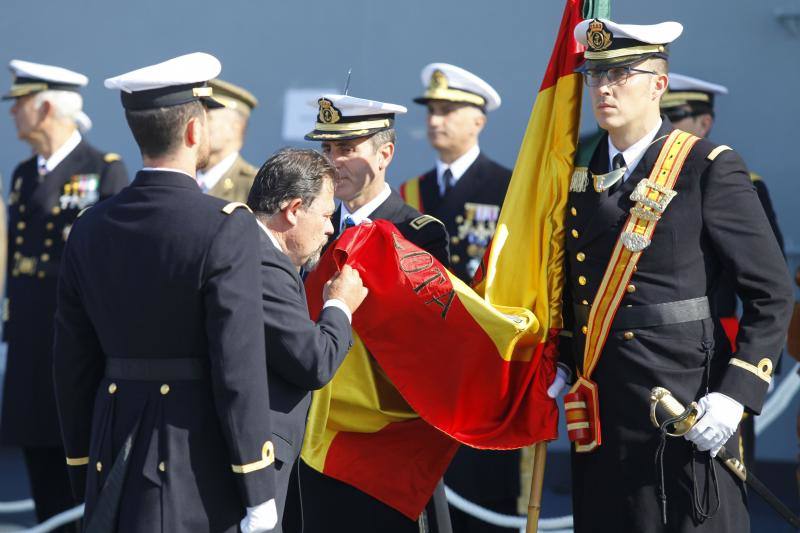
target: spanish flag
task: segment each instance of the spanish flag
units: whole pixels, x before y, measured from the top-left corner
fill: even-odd
[[[305,281],[312,318],[320,312],[323,283],[345,263],[357,269],[371,292],[353,318],[357,341],[333,380],[314,395],[301,457],[314,469],[357,488],[416,520],[460,443],[494,449],[517,448],[557,437],[557,406],[545,393],[554,376],[556,351],[553,340],[562,323],[560,318],[565,207],[577,140],[582,79],[574,72],[583,54],[571,31],[581,19],[579,0],[568,0],[556,44],[532,112],[492,245],[487,254],[474,292],[427,253],[405,240],[391,223],[379,220],[347,230],[325,253],[318,267]]]
[[[554,375],[553,354],[546,360],[543,351],[517,348],[535,344],[534,316],[529,309],[491,306],[427,252],[404,239],[393,224],[383,219],[349,229],[328,249],[318,267],[306,280],[309,308],[313,318],[321,312],[323,284],[346,263],[359,271],[370,293],[352,319],[357,341],[332,381],[314,395],[302,455],[308,466],[356,487],[416,520],[461,442],[480,448],[515,448],[556,437],[557,411],[555,403],[545,392]]]

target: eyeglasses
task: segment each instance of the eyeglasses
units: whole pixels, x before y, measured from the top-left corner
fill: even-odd
[[[657,71],[643,70],[627,66],[625,67],[616,67],[605,70],[589,70],[585,72],[583,77],[585,84],[589,87],[596,87],[601,86],[603,77],[606,77],[608,85],[624,85],[627,81],[629,77],[635,74],[642,73],[657,75]]]

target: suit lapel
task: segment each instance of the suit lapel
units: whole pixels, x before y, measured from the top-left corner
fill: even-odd
[[[65,184],[80,168],[85,159],[85,141],[82,140],[73,151],[68,154],[52,171],[45,175],[42,182],[35,188],[31,198],[31,204],[47,210],[54,206],[60,206],[60,197]]]
[[[419,183],[421,202],[421,212],[431,213],[438,209],[441,201],[437,179],[436,170],[435,168],[420,177]]]
[[[581,246],[602,231],[606,230],[610,219],[616,218],[620,214],[613,211],[609,213],[607,207],[614,207],[608,201],[608,192],[599,193],[594,190],[592,174],[605,174],[608,170],[608,144],[607,133],[605,138],[599,143],[592,157],[589,167],[589,184],[584,192],[572,193],[575,198],[573,202],[578,212],[576,223],[580,236],[578,241]]]
[[[398,212],[405,204],[400,196],[393,190],[392,190],[389,197],[382,203],[370,214],[366,217],[372,220],[382,219],[394,221]]]
[[[371,213],[366,217],[371,220],[384,219],[392,221],[399,211],[405,204],[401,196],[392,190],[390,196]],[[332,218],[332,223],[334,227],[334,233],[329,240],[325,248],[338,238],[341,232],[339,230],[341,224],[342,206],[340,202]]]
[[[481,152],[478,157],[459,179],[455,186],[444,200],[444,208],[450,208],[459,211],[463,210],[464,199],[477,197],[476,191],[484,182],[482,172],[484,167],[485,157]]]

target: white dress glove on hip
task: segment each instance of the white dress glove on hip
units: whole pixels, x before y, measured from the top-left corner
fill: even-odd
[[[743,405],[724,394],[715,392],[701,398],[698,402],[699,419],[689,432],[685,433],[684,438],[694,443],[699,451],[710,451],[712,457],[716,456],[718,452],[730,438],[736,430],[741,420],[744,409]]]
[[[247,507],[246,512],[246,516],[241,520],[240,525],[242,533],[261,533],[270,531],[276,527],[278,518],[275,498],[253,507]]]

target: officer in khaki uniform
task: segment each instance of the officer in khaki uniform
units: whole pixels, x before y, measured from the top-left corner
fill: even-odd
[[[209,110],[210,152],[209,161],[205,167],[198,170],[197,179],[202,190],[210,195],[231,201],[246,202],[248,194],[258,169],[246,161],[240,154],[244,141],[250,114],[258,104],[256,97],[246,89],[220,79],[215,79],[208,83],[214,90],[215,96],[224,108]]]
[[[596,120],[605,133],[588,149],[588,164],[574,173],[566,206],[564,316],[565,331],[571,334],[560,347],[561,360],[573,366],[578,377],[565,408],[574,409],[588,403],[585,419],[569,418],[567,429],[575,439],[572,457],[574,527],[576,532],[728,532],[749,530],[746,492],[742,481],[712,458],[722,446],[738,457],[737,429],[744,411],[759,413],[786,336],[792,297],[789,275],[779,247],[743,163],[736,151],[675,129],[658,107],[668,84],[668,46],[684,29],[676,21],[652,25],[625,25],[602,19],[581,21],[574,30],[575,39],[586,47],[582,71]],[[683,405],[696,400],[700,414],[694,426],[683,437],[667,437],[662,448],[661,434],[650,420],[650,391],[657,386],[667,388]],[[732,272],[735,290],[744,303],[735,352],[731,350],[710,312],[709,297],[722,271]],[[601,440],[592,432],[599,427]]]
[[[76,217],[81,210],[109,197],[128,184],[127,172],[118,155],[99,151],[82,138],[75,123],[89,124],[89,120],[82,112],[82,98],[78,91],[89,82],[82,74],[53,66],[14,60],[9,64],[15,80],[4,99],[14,101],[11,110],[19,138],[33,148],[34,155],[18,165],[11,175],[9,201],[7,295],[4,306],[4,340],[9,344],[0,424],[0,444],[22,446],[38,520],[42,521],[72,506],[53,390],[52,363],[53,317],[56,307],[56,288],[65,242]]]
[[[715,122],[715,96],[729,94],[726,87],[700,79],[676,73],[670,73],[669,89],[662,98],[660,106],[662,111],[675,127],[702,137],[708,136]],[[738,332],[737,299],[731,274],[726,271],[718,281],[711,299],[712,311],[726,333],[727,341],[735,348],[735,339]],[[762,177],[751,170],[749,175],[780,248],[784,250],[784,242],[766,184]],[[755,443],[754,419],[749,413],[745,413],[742,420],[740,446],[744,464],[750,471],[754,471]]]
[[[450,270],[467,283],[471,281],[492,238],[512,172],[486,156],[478,144],[480,134],[485,126],[488,113],[500,107],[500,95],[485,80],[462,68],[444,63],[432,63],[423,68],[421,75],[424,94],[414,100],[428,109],[427,128],[429,141],[438,154],[435,167],[424,174],[403,184],[400,191],[405,201],[414,207],[443,221],[450,236]],[[501,451],[477,450],[463,445],[458,451],[445,476],[445,483],[463,497],[482,506],[504,514],[517,514],[517,500],[520,493],[520,450]],[[493,532],[504,533],[506,529],[493,526],[451,507],[454,532]]]

